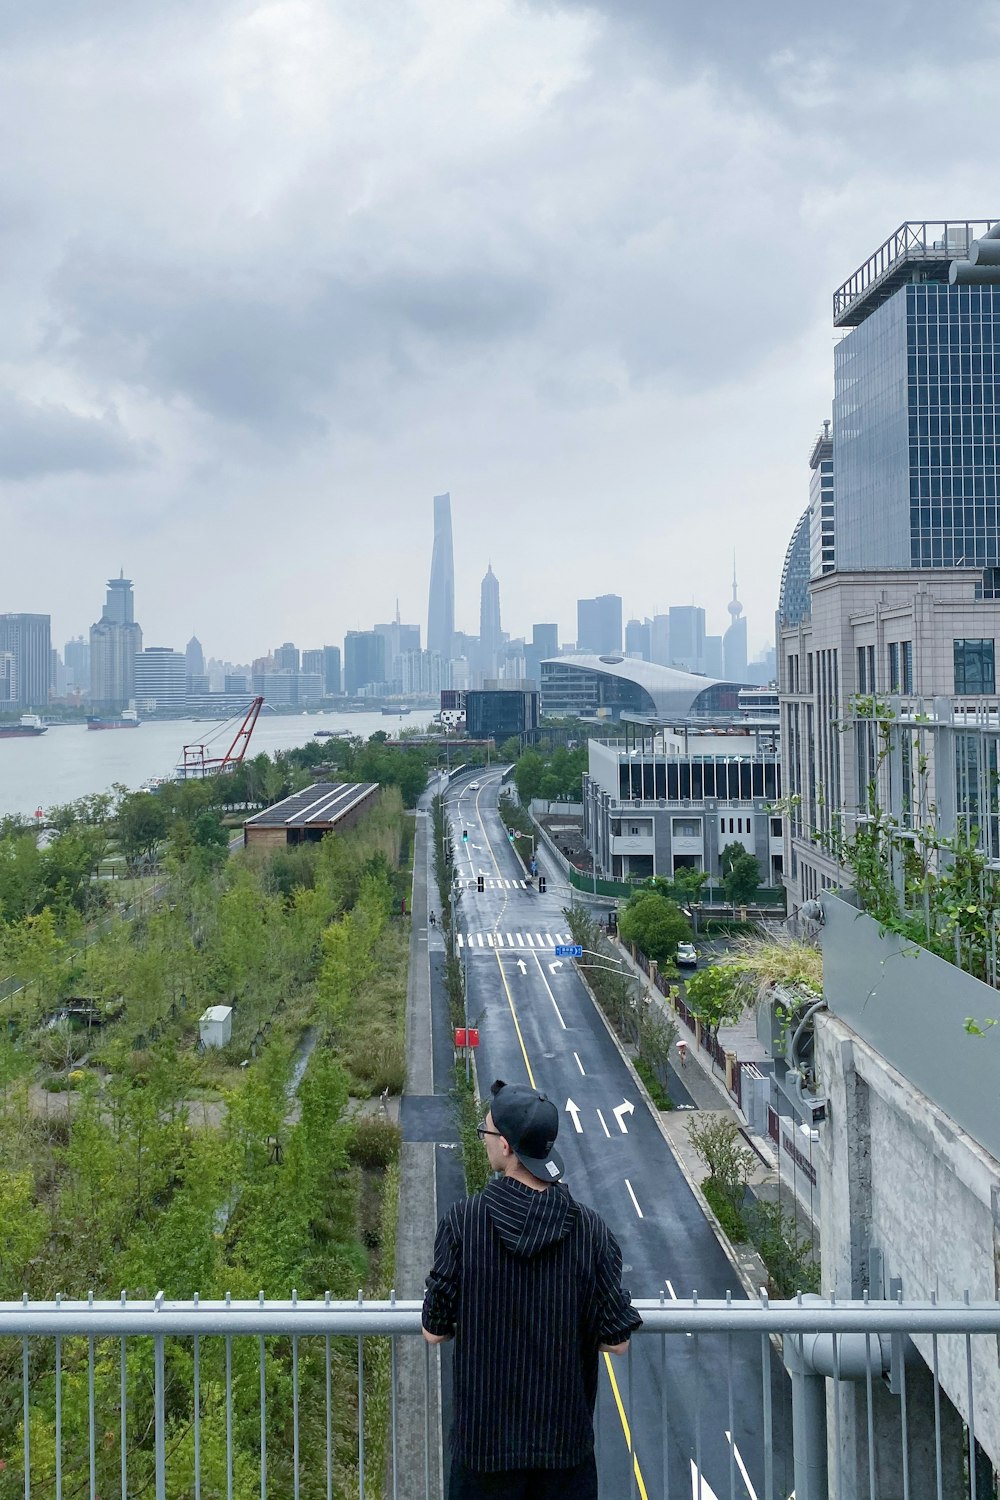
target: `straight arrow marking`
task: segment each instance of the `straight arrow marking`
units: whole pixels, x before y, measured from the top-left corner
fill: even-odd
[[[579,1108],[571,1098],[568,1098],[565,1108],[565,1111],[570,1113],[575,1129],[577,1133],[583,1133],[583,1128],[580,1122],[579,1115]]]
[[[623,1115],[634,1113],[634,1104],[626,1099],[623,1103],[612,1111],[622,1133],[628,1133],[628,1129],[624,1121]]]
[[[692,1500],[719,1500],[714,1492],[699,1471],[695,1462],[691,1459]]]
[[[731,1444],[737,1465],[742,1476],[747,1489],[750,1500],[758,1500],[756,1493],[751,1481],[741,1454],[729,1431],[726,1431],[726,1438]]]
[[[522,975],[526,974],[527,967],[523,959],[519,958],[517,961],[517,967]]]

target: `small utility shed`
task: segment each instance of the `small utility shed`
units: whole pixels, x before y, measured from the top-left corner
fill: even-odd
[[[329,832],[350,827],[373,806],[378,797],[380,786],[376,783],[357,783],[321,782],[288,797],[250,818],[244,825],[244,846],[272,848],[319,840]]]

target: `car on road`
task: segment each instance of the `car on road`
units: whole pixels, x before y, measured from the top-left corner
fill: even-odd
[[[474,781],[469,783],[468,790],[472,791],[476,791],[480,789],[480,781]]]
[[[696,966],[698,961],[698,956],[696,948],[692,943],[683,942],[678,944],[676,957],[676,961],[679,966]]]

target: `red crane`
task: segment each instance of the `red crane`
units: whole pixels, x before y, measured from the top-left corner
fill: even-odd
[[[178,768],[179,779],[200,778],[212,774],[230,772],[243,762],[252,733],[264,701],[263,696],[257,696],[252,701],[225,754],[221,756],[210,754],[214,741],[236,722],[236,717],[229,720],[219,728],[208,742],[201,744],[191,744],[183,746],[183,762]]]

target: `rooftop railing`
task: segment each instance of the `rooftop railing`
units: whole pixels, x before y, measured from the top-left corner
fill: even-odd
[[[439,1354],[420,1342],[418,1302],[288,1301],[72,1301],[0,1303],[0,1361],[7,1389],[0,1413],[0,1494],[65,1496],[222,1496],[382,1496],[440,1500]],[[645,1322],[624,1360],[605,1356],[596,1423],[598,1458],[606,1493],[652,1500],[789,1500],[827,1500],[831,1496],[900,1494],[906,1500],[986,1500],[989,1456],[996,1462],[999,1303],[851,1302],[802,1297],[790,1302],[669,1299],[635,1302]],[[332,1399],[333,1369],[357,1371],[348,1418]],[[388,1403],[370,1412],[369,1372],[388,1357]],[[408,1376],[401,1374],[403,1346],[410,1357]],[[385,1439],[373,1455],[372,1429]]]
[[[862,320],[872,308],[862,311],[862,305],[870,298],[873,306],[885,299],[877,294],[884,288],[887,296],[892,287],[894,273],[907,263],[924,262],[929,267],[946,268],[954,258],[965,256],[972,241],[989,229],[993,221],[985,219],[972,221],[912,221],[903,223],[835,292],[833,298],[834,326],[851,326]]]

